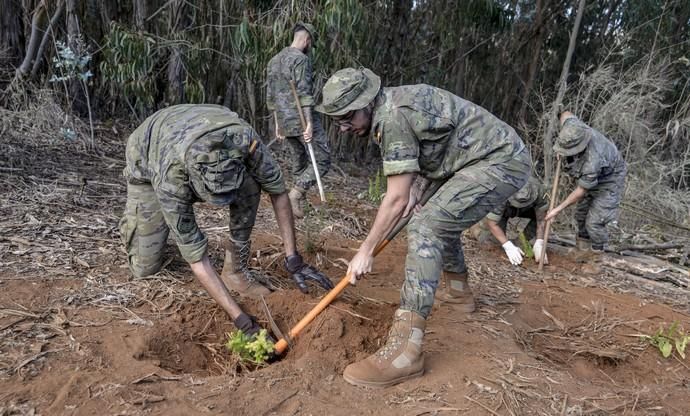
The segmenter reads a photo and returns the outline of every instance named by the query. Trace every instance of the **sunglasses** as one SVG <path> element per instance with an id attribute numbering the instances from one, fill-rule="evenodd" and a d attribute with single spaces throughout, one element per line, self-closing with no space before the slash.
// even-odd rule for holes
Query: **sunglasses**
<path id="1" fill-rule="evenodd" d="M 339 127 L 351 127 L 351 122 L 357 110 L 353 110 L 340 117 L 333 117 L 333 121 L 336 126 Z"/>

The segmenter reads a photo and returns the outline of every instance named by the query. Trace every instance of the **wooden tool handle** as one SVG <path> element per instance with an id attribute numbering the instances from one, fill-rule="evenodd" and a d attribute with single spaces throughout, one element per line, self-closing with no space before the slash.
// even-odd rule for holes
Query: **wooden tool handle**
<path id="1" fill-rule="evenodd" d="M 554 208 L 557 196 L 557 192 L 559 184 L 560 176 L 561 165 L 560 154 L 557 157 L 557 166 L 551 193 L 551 197 L 550 201 L 549 212 Z M 550 231 L 550 226 L 552 221 L 547 221 L 545 225 L 543 249 L 542 250 L 538 268 L 539 271 L 543 271 L 543 266 L 546 255 L 546 248 L 548 243 L 548 239 Z"/>

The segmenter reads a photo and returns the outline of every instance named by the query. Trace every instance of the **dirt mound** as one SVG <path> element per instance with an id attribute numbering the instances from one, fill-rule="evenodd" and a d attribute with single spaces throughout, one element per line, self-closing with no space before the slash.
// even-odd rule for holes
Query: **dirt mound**
<path id="1" fill-rule="evenodd" d="M 384 307 L 362 303 L 349 303 L 337 300 L 325 310 L 294 340 L 293 348 L 285 354 L 283 361 L 297 361 L 298 368 L 301 363 L 323 359 L 330 369 L 340 371 L 354 359 L 376 350 L 381 344 L 392 319 L 394 307 Z M 266 300 L 274 320 L 285 334 L 316 305 L 319 299 L 302 293 L 295 289 L 271 293 Z M 267 320 L 257 302 L 246 305 L 247 309 L 262 320 Z"/>
<path id="2" fill-rule="evenodd" d="M 137 359 L 153 361 L 156 365 L 175 374 L 214 375 L 222 374 L 236 367 L 236 362 L 223 346 L 228 334 L 235 329 L 231 321 L 218 306 L 205 302 L 195 302 L 180 306 L 179 310 L 155 326 L 144 342 L 142 348 L 134 354 Z M 319 361 L 321 357 L 329 370 L 340 371 L 353 360 L 376 350 L 384 340 L 394 309 L 360 303 L 352 304 L 337 300 L 320 314 L 294 341 L 293 347 L 283 356 L 282 361 L 302 363 Z M 274 319 L 285 334 L 315 306 L 319 299 L 295 290 L 273 292 L 266 300 Z M 268 321 L 258 301 L 246 299 L 242 305 L 245 311 L 257 317 L 263 327 L 269 328 Z"/>

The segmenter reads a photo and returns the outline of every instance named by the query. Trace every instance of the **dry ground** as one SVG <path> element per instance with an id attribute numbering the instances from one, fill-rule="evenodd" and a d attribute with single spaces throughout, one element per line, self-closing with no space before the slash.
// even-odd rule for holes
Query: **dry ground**
<path id="1" fill-rule="evenodd" d="M 2 148 L 9 161 L 0 166 L 0 406 L 0 415 L 177 414 L 287 415 L 318 414 L 341 415 L 364 414 L 389 415 L 461 414 L 492 415 L 679 415 L 690 414 L 690 359 L 664 358 L 634 334 L 651 334 L 675 321 L 690 330 L 688 291 L 662 283 L 648 283 L 619 274 L 606 266 L 601 274 L 585 274 L 564 249 L 550 255 L 552 263 L 543 276 L 531 262 L 524 267 L 510 267 L 501 250 L 466 240 L 466 251 L 479 310 L 464 316 L 447 306 L 434 306 L 425 337 L 426 376 L 381 391 L 352 387 L 340 377 L 345 365 L 376 350 L 384 340 L 398 297 L 406 248 L 403 235 L 376 258 L 375 271 L 324 312 L 299 339 L 283 360 L 262 369 L 242 368 L 221 346 L 232 324 L 197 283 L 171 244 L 165 270 L 152 278 L 133 279 L 128 272 L 117 234 L 117 221 L 124 205 L 125 189 L 119 176 L 122 166 L 122 140 L 104 141 L 101 157 L 58 141 L 34 144 L 7 139 Z M 325 182 L 329 192 L 329 211 L 314 210 L 309 220 L 299 222 L 300 248 L 334 280 L 339 279 L 374 213 L 373 206 L 354 197 L 367 187 L 365 178 L 345 176 L 335 170 Z M 302 296 L 282 272 L 279 238 L 267 199 L 263 201 L 254 236 L 254 264 L 269 272 L 278 290 L 268 298 L 269 305 L 283 329 L 295 323 L 316 303 L 322 291 Z M 198 211 L 210 241 L 211 254 L 220 269 L 228 212 L 204 205 Z M 262 314 L 253 301 L 242 304 L 261 318 Z M 102 131 L 103 137 L 123 135 Z"/>

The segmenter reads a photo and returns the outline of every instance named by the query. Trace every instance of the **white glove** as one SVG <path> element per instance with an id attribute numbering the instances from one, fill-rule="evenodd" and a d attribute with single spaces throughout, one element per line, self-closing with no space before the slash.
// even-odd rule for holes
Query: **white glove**
<path id="1" fill-rule="evenodd" d="M 534 244 L 533 247 L 533 251 L 535 256 L 535 260 L 538 264 L 539 263 L 541 259 L 542 252 L 544 249 L 544 241 L 541 239 L 537 239 Z M 548 258 L 546 254 L 544 252 L 544 264 L 548 264 Z"/>
<path id="2" fill-rule="evenodd" d="M 514 265 L 520 265 L 523 260 L 524 252 L 519 248 L 514 245 L 511 241 L 508 241 L 502 245 L 502 246 L 506 254 L 510 261 Z"/>

